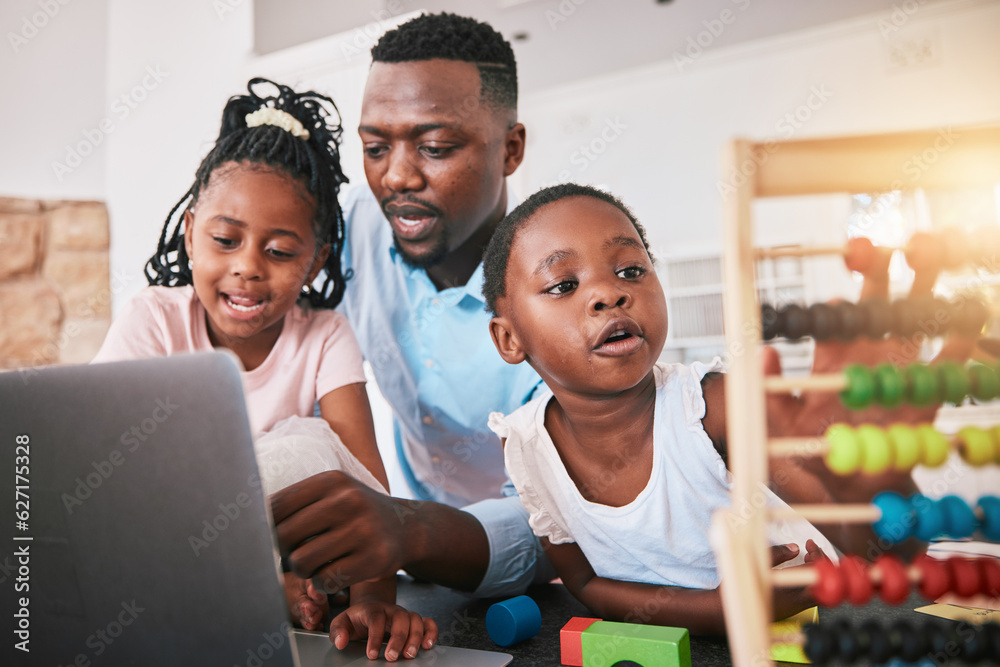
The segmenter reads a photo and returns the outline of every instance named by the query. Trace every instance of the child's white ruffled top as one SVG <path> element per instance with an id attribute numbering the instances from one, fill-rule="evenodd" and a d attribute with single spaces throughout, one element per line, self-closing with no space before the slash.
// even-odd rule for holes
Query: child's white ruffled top
<path id="1" fill-rule="evenodd" d="M 651 480 L 631 503 L 617 508 L 585 500 L 570 477 L 544 425 L 545 408 L 552 396 L 550 390 L 506 417 L 498 413 L 491 414 L 489 427 L 505 440 L 506 469 L 530 515 L 530 523 L 536 535 L 547 537 L 552 544 L 577 542 L 598 576 L 619 580 L 706 589 L 714 589 L 721 583 L 709 537 L 712 513 L 729 504 L 730 474 L 701 425 L 706 409 L 700 382 L 707 372 L 723 370 L 718 359 L 712 364 L 658 364 L 654 369 L 657 391 L 654 421 L 654 450 Z M 799 557 L 785 565 L 801 564 L 807 539 L 813 539 L 833 559 L 836 551 L 817 529 L 802 518 L 772 525 L 769 535 L 770 544 L 797 543 L 800 547 Z M 762 486 L 761 497 L 771 506 L 786 506 L 773 492 Z M 608 469 L 606 483 L 614 484 L 615 471 Z"/>

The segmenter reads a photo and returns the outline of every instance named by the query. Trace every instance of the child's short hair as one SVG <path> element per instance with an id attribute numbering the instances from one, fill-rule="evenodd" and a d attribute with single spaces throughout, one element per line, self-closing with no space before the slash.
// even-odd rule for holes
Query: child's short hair
<path id="1" fill-rule="evenodd" d="M 423 14 L 385 33 L 371 51 L 373 62 L 394 63 L 442 59 L 461 61 L 475 64 L 481 77 L 481 95 L 484 103 L 496 109 L 517 110 L 517 75 L 515 58 L 510 44 L 491 26 L 471 18 L 444 12 L 437 14 Z"/>
<path id="2" fill-rule="evenodd" d="M 483 261 L 484 276 L 483 291 L 486 302 L 486 309 L 497 316 L 497 301 L 506 294 L 506 272 L 512 245 L 518 231 L 543 206 L 569 197 L 582 196 L 591 197 L 608 203 L 616 207 L 630 220 L 637 232 L 647 253 L 652 258 L 644 229 L 626 205 L 615 196 L 593 187 L 571 183 L 562 183 L 542 189 L 534 193 L 507 215 L 498 225 L 485 251 Z"/>
<path id="3" fill-rule="evenodd" d="M 318 244 L 330 244 L 330 252 L 324 267 L 326 274 L 321 287 L 301 293 L 313 307 L 332 308 L 341 302 L 347 277 L 341 270 L 341 251 L 344 243 L 345 225 L 338 198 L 339 186 L 347 181 L 340 164 L 339 143 L 342 132 L 339 113 L 331 98 L 311 91 L 298 94 L 290 88 L 262 78 L 254 78 L 248 84 L 248 95 L 232 96 L 225 106 L 219 135 L 214 146 L 198 167 L 194 183 L 168 214 L 155 253 L 146 263 L 145 274 L 150 285 L 179 286 L 193 284 L 182 231 L 183 213 L 194 206 L 215 169 L 226 162 L 238 162 L 284 172 L 304 185 L 316 202 L 315 224 Z M 303 138 L 284 128 L 273 124 L 248 125 L 247 116 L 263 108 L 273 108 L 288 113 L 308 131 L 308 138 Z M 275 96 L 261 96 L 254 87 L 265 83 L 278 89 Z M 172 234 L 167 235 L 172 222 L 174 226 Z"/>

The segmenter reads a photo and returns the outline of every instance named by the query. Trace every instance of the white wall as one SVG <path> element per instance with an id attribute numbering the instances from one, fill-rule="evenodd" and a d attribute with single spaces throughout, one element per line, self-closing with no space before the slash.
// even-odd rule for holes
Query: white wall
<path id="1" fill-rule="evenodd" d="M 0 160 L 0 196 L 39 198 L 104 199 L 107 144 L 100 141 L 99 124 L 110 112 L 106 99 L 107 20 L 108 0 L 4 0 L 0 5 L 0 22 L 3 38 L 0 48 L 0 86 L 4 106 L 0 114 L 0 144 L 4 160 Z M 78 159 L 68 158 L 73 167 L 53 169 L 53 163 L 66 164 L 70 151 L 88 153 Z M 88 135 L 98 143 L 94 148 Z"/>
<path id="2" fill-rule="evenodd" d="M 528 129 L 527 159 L 518 175 L 522 193 L 561 179 L 604 185 L 624 198 L 650 230 L 651 244 L 662 252 L 720 249 L 722 200 L 718 188 L 723 147 L 737 135 L 758 139 L 866 133 L 1000 121 L 1000 4 L 962 1 L 924 6 L 911 15 L 884 14 L 706 54 L 680 69 L 673 61 L 524 97 L 520 113 Z M 888 57 L 889 47 L 917 46 L 929 39 L 933 56 L 928 63 L 893 68 Z M 783 230 L 796 240 L 812 231 L 807 224 Z M 604 152 L 591 161 L 580 149 L 591 142 Z M 784 117 L 799 110 L 805 120 L 789 123 Z M 814 109 L 804 108 L 812 96 Z"/>

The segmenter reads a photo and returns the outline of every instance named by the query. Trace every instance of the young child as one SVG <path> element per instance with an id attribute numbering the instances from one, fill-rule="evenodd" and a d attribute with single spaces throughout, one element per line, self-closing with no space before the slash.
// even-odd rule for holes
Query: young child
<path id="1" fill-rule="evenodd" d="M 723 379 L 720 363 L 686 365 L 657 363 L 667 335 L 667 302 L 654 270 L 643 228 L 617 198 L 592 188 L 563 183 L 532 195 L 500 223 L 484 255 L 484 296 L 494 316 L 489 326 L 496 348 L 507 363 L 529 362 L 550 390 L 508 416 L 493 413 L 489 426 L 504 440 L 506 469 L 530 515 L 530 523 L 567 588 L 600 617 L 686 627 L 695 633 L 724 633 L 719 573 L 708 535 L 712 512 L 729 504 L 730 482 L 726 465 Z M 769 535 L 774 563 L 796 564 L 837 552 L 817 529 L 802 519 L 773 526 Z M 777 591 L 775 618 L 784 618 L 813 604 L 803 589 Z M 760 489 L 769 506 L 785 505 L 769 488 Z"/>
<path id="2" fill-rule="evenodd" d="M 194 183 L 167 216 L 156 252 L 145 267 L 150 286 L 132 299 L 113 324 L 95 362 L 228 348 L 242 361 L 248 411 L 254 431 L 281 434 L 270 454 L 283 455 L 289 462 L 314 445 L 321 461 L 357 458 L 357 469 L 384 493 L 389 484 L 376 445 L 359 346 L 345 318 L 333 310 L 343 297 L 345 278 L 339 266 L 345 228 L 338 200 L 339 185 L 346 181 L 340 166 L 338 145 L 341 129 L 330 117 L 337 112 L 331 99 L 313 92 L 300 93 L 260 78 L 248 82 L 249 94 L 231 97 L 224 110 L 219 138 L 197 170 Z M 350 640 L 368 635 L 368 654 L 377 657 L 384 631 L 392 631 L 385 658 L 414 657 L 420 646 L 431 648 L 438 634 L 434 623 L 395 605 L 395 578 L 352 586 L 350 607 L 331 622 L 331 638 L 340 649 Z M 308 629 L 318 629 L 327 599 L 290 574 L 285 576 L 289 603 Z M 277 92 L 269 96 L 257 90 L 270 84 Z M 322 421 L 311 418 L 318 400 Z"/>

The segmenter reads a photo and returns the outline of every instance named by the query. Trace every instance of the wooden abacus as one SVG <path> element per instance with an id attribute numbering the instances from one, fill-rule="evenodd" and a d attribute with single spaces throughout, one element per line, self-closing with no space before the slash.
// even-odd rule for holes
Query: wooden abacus
<path id="1" fill-rule="evenodd" d="M 890 600 L 914 582 L 930 592 L 939 589 L 941 571 L 920 561 L 908 567 L 887 558 L 868 569 L 847 558 L 845 570 L 819 572 L 804 568 L 794 575 L 772 570 L 765 528 L 774 513 L 760 506 L 760 487 L 768 485 L 768 452 L 783 450 L 798 455 L 817 440 L 769 441 L 766 428 L 765 391 L 848 391 L 852 382 L 865 382 L 864 378 L 834 376 L 787 382 L 763 377 L 757 351 L 762 341 L 761 304 L 756 302 L 755 262 L 762 257 L 803 256 L 832 253 L 844 255 L 850 267 L 865 273 L 877 250 L 858 240 L 842 247 L 756 249 L 753 244 L 752 201 L 757 198 L 836 193 L 867 193 L 918 188 L 961 188 L 994 185 L 1000 181 L 1000 127 L 959 129 L 955 142 L 943 150 L 934 149 L 940 133 L 932 131 L 825 139 L 755 142 L 735 140 L 727 153 L 726 173 L 742 174 L 742 180 L 728 196 L 725 214 L 725 282 L 724 321 L 727 347 L 732 357 L 728 368 L 726 398 L 729 461 L 733 482 L 730 508 L 717 513 L 712 523 L 731 653 L 736 666 L 770 665 L 772 596 L 774 586 L 813 583 L 826 573 L 826 601 L 842 597 L 862 601 L 878 586 Z M 940 522 L 950 529 L 978 529 L 989 535 L 996 529 L 997 499 L 985 499 L 975 510 L 958 499 L 924 503 L 884 493 L 874 505 L 798 508 L 815 520 L 880 522 L 887 535 L 903 516 L 912 531 L 925 516 L 921 534 L 932 534 Z M 946 250 L 938 254 L 933 236 L 915 234 L 905 250 L 909 262 L 935 271 L 980 263 L 986 255 L 964 236 L 945 242 Z M 923 434 L 948 449 L 954 445 L 982 461 L 987 450 L 995 461 L 992 436 L 975 433 L 951 439 Z M 996 583 L 996 569 L 989 565 L 945 565 L 962 573 L 955 586 L 967 591 L 972 583 L 988 592 Z M 873 467 L 884 465 L 884 452 L 914 451 L 896 442 L 912 436 L 887 434 L 880 440 L 890 444 L 857 444 L 855 453 Z M 802 637 L 808 647 L 829 645 L 831 632 L 852 633 L 854 628 L 828 630 L 809 627 Z M 797 312 L 793 334 L 815 324 L 830 313 L 822 307 L 806 317 Z M 929 151 L 934 153 L 917 177 L 905 167 Z M 1000 247 L 1000 235 L 994 231 L 982 242 L 992 251 Z M 827 449 L 852 437 L 841 433 L 827 438 Z M 969 376 L 965 391 L 972 394 L 980 377 Z M 970 315 L 964 325 L 973 329 L 981 314 Z M 994 625 L 984 631 L 992 638 L 1000 632 Z M 878 383 L 869 393 L 878 401 Z M 809 576 L 809 582 L 788 579 Z M 838 461 L 851 459 L 841 451 Z M 853 464 L 841 466 L 849 473 Z"/>

